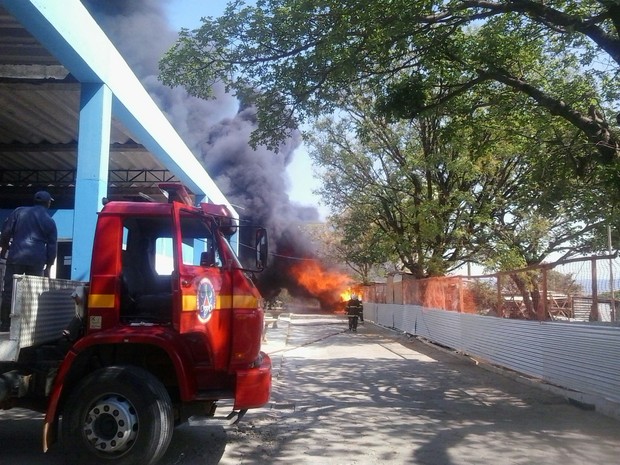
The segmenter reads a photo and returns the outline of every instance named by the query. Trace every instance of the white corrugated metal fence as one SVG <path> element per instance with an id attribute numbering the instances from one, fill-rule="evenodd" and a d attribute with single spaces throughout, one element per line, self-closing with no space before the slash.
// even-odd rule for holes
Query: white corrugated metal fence
<path id="1" fill-rule="evenodd" d="M 382 325 L 421 337 L 500 366 L 537 378 L 547 383 L 620 405 L 620 328 L 598 324 L 528 321 L 507 319 L 426 308 L 414 305 L 364 303 L 364 318 Z"/>

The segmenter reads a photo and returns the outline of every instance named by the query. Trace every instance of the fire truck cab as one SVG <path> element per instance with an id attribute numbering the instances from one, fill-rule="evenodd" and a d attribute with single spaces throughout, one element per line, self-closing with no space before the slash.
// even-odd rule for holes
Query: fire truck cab
<path id="1" fill-rule="evenodd" d="M 94 240 L 90 281 L 74 294 L 79 308 L 58 340 L 34 341 L 30 347 L 19 347 L 13 360 L 0 361 L 0 407 L 24 406 L 45 412 L 44 447 L 54 441 L 60 417 L 63 442 L 71 463 L 150 464 L 157 462 L 168 446 L 174 427 L 192 417 L 213 418 L 218 401 L 230 398 L 233 410 L 228 417 L 231 421 L 239 419 L 247 409 L 261 407 L 269 400 L 271 385 L 271 360 L 260 350 L 264 316 L 260 296 L 247 269 L 243 267 L 227 240 L 239 227 L 225 206 L 204 203 L 193 207 L 185 190 L 179 185 L 168 185 L 169 203 L 133 202 L 108 202 L 99 214 Z M 267 239 L 263 228 L 254 230 L 255 269 L 266 263 Z M 13 317 L 26 319 L 32 310 L 19 309 L 20 302 L 13 302 Z M 25 325 L 12 322 L 10 338 L 20 340 L 19 330 Z M 40 308 L 32 314 L 44 321 L 45 310 Z"/>

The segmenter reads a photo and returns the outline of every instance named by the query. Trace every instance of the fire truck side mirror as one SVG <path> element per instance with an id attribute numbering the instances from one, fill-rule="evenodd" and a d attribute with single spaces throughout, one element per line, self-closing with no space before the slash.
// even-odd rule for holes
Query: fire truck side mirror
<path id="1" fill-rule="evenodd" d="M 262 270 L 266 267 L 267 263 L 268 255 L 268 242 L 267 231 L 263 228 L 259 228 L 256 232 L 256 266 L 257 270 Z"/>

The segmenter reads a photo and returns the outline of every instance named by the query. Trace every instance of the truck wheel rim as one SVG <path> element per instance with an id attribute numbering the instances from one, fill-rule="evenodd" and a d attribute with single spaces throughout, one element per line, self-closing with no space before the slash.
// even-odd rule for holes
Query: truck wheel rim
<path id="1" fill-rule="evenodd" d="M 98 400 L 91 408 L 86 417 L 84 425 L 84 432 L 87 439 L 95 449 L 108 453 L 125 451 L 133 445 L 138 432 L 138 418 L 132 404 L 124 397 L 117 395 L 109 395 Z"/>

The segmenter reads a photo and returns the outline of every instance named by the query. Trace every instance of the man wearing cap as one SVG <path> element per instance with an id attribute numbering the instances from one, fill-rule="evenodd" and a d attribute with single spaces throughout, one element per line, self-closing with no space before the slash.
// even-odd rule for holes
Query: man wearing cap
<path id="1" fill-rule="evenodd" d="M 49 276 L 49 271 L 56 258 L 57 246 L 57 229 L 54 221 L 49 214 L 48 210 L 53 200 L 50 194 L 45 191 L 38 191 L 34 197 L 34 205 L 29 207 L 19 207 L 13 211 L 4 223 L 0 238 L 0 258 L 6 259 L 6 268 L 4 278 L 4 285 L 0 307 L 0 332 L 9 332 L 12 291 L 14 274 L 22 274 L 38 276 Z"/>

